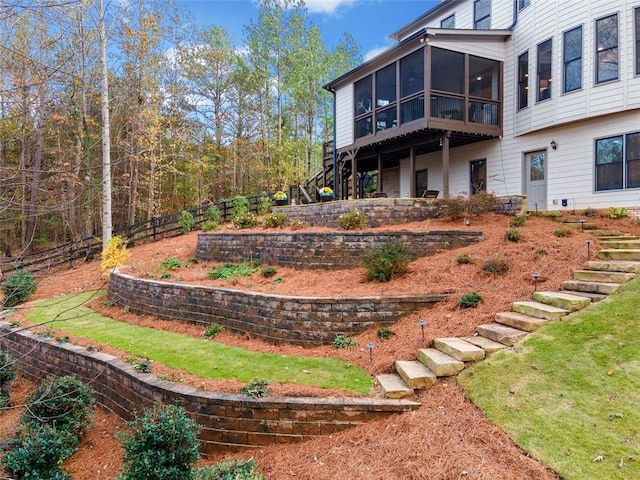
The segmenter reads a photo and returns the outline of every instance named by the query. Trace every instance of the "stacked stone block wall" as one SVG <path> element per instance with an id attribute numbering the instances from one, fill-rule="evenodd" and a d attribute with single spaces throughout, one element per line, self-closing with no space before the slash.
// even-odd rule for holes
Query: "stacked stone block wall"
<path id="1" fill-rule="evenodd" d="M 128 422 L 137 414 L 157 402 L 181 405 L 191 417 L 203 427 L 199 437 L 202 453 L 206 454 L 243 448 L 301 441 L 336 432 L 377 419 L 418 408 L 420 404 L 409 401 L 372 398 L 300 398 L 278 397 L 254 399 L 235 394 L 202 391 L 192 387 L 157 379 L 154 375 L 135 372 L 131 365 L 112 356 L 67 343 L 59 343 L 52 339 L 40 337 L 27 331 L 18 331 L 5 322 L 0 322 L 0 348 L 19 360 L 21 374 L 30 380 L 39 381 L 49 376 L 74 375 L 95 390 L 96 401 Z"/>

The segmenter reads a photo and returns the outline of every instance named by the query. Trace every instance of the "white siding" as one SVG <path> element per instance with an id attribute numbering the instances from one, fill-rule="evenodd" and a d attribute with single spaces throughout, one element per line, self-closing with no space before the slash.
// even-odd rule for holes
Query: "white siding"
<path id="1" fill-rule="evenodd" d="M 354 93 L 353 83 L 340 88 L 336 92 L 336 148 L 340 148 L 352 144 L 354 140 L 353 135 L 353 115 Z"/>
<path id="2" fill-rule="evenodd" d="M 477 40 L 473 42 L 468 41 L 454 41 L 443 39 L 440 41 L 436 35 L 435 40 L 432 36 L 429 40 L 429 44 L 434 47 L 440 47 L 446 49 L 462 52 L 495 60 L 504 61 L 506 56 L 506 44 L 503 39 L 487 40 Z"/>

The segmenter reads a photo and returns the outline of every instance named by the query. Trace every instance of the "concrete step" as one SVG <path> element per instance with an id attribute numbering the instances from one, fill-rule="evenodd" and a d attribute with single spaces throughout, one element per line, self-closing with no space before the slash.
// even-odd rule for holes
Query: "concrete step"
<path id="1" fill-rule="evenodd" d="M 615 293 L 622 284 L 610 283 L 594 282 L 574 280 L 567 280 L 562 283 L 563 290 L 568 290 L 609 295 Z"/>
<path id="2" fill-rule="evenodd" d="M 640 261 L 634 262 L 635 261 L 612 260 L 607 261 L 603 260 L 593 260 L 585 263 L 583 267 L 584 270 L 589 270 L 604 271 L 617 272 L 640 273 Z"/>
<path id="3" fill-rule="evenodd" d="M 629 235 L 625 234 L 623 235 L 601 236 L 597 236 L 598 241 L 602 242 L 612 240 L 635 240 L 640 239 L 640 237 L 633 235 Z M 588 232 L 591 233 L 593 232 Z"/>
<path id="4" fill-rule="evenodd" d="M 618 230 L 608 229 L 598 229 L 594 230 L 591 230 L 589 233 L 595 237 L 599 238 L 604 237 L 620 236 L 624 236 L 626 234 L 623 232 Z"/>
<path id="5" fill-rule="evenodd" d="M 537 291 L 532 295 L 535 301 L 560 308 L 571 312 L 580 310 L 587 307 L 591 303 L 590 299 L 580 296 L 571 295 L 565 292 L 549 291 Z"/>
<path id="6" fill-rule="evenodd" d="M 422 363 L 418 361 L 409 361 L 399 360 L 395 362 L 395 370 L 409 388 L 418 389 L 435 385 L 438 377 Z"/>
<path id="7" fill-rule="evenodd" d="M 433 347 L 450 356 L 456 359 L 464 362 L 471 361 L 478 361 L 484 359 L 485 355 L 485 351 L 481 348 L 478 347 L 459 338 L 449 337 L 451 338 L 435 338 L 433 341 Z"/>
<path id="8" fill-rule="evenodd" d="M 409 387 L 399 375 L 395 374 L 380 374 L 376 376 L 376 378 L 382 390 L 383 396 L 387 398 L 397 399 L 409 396 L 414 394 L 414 390 Z"/>
<path id="9" fill-rule="evenodd" d="M 525 331 L 496 323 L 479 325 L 476 328 L 477 333 L 481 336 L 485 337 L 496 342 L 501 343 L 507 346 L 512 346 L 524 338 L 529 333 Z"/>
<path id="10" fill-rule="evenodd" d="M 597 252 L 597 257 L 601 259 L 612 260 L 640 261 L 640 249 L 602 249 Z"/>
<path id="11" fill-rule="evenodd" d="M 435 373 L 438 377 L 455 375 L 461 371 L 464 367 L 464 363 L 434 348 L 418 349 L 418 360 L 424 364 L 429 369 Z"/>
<path id="12" fill-rule="evenodd" d="M 557 320 L 567 315 L 569 311 L 564 309 L 545 304 L 535 301 L 519 301 L 512 303 L 512 310 L 516 312 L 535 317 L 550 320 Z"/>
<path id="13" fill-rule="evenodd" d="M 517 329 L 526 331 L 527 332 L 531 332 L 539 328 L 548 322 L 550 320 L 534 317 L 516 312 L 498 312 L 495 316 L 495 322 L 504 325 Z"/>
<path id="14" fill-rule="evenodd" d="M 565 221 L 561 224 L 575 228 L 583 230 L 587 230 L 592 231 L 596 230 L 597 226 L 593 223 L 584 222 L 584 223 L 579 222 L 575 221 Z"/>
<path id="15" fill-rule="evenodd" d="M 494 353 L 507 347 L 506 345 L 482 336 L 476 335 L 477 336 L 462 337 L 462 339 L 468 342 L 481 348 L 488 354 Z"/>
<path id="16" fill-rule="evenodd" d="M 564 292 L 572 295 L 581 296 L 582 296 L 590 299 L 592 303 L 600 301 L 605 299 L 608 295 L 596 293 L 584 292 L 577 291 L 571 290 L 567 290 Z"/>
<path id="17" fill-rule="evenodd" d="M 640 240 L 636 239 L 625 239 L 624 237 L 620 237 L 617 239 L 600 240 L 600 247 L 607 249 L 640 249 Z"/>
<path id="18" fill-rule="evenodd" d="M 574 270 L 574 280 L 599 282 L 602 283 L 613 283 L 624 284 L 636 277 L 636 273 L 618 272 L 612 272 L 589 270 Z"/>

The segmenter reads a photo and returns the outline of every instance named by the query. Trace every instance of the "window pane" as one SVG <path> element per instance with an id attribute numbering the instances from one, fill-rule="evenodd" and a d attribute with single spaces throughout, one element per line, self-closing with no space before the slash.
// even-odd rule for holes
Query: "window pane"
<path id="1" fill-rule="evenodd" d="M 524 108 L 528 106 L 528 93 L 529 85 L 528 81 L 529 75 L 529 71 L 528 52 L 526 52 L 519 56 L 518 63 L 518 108 Z"/>
<path id="2" fill-rule="evenodd" d="M 495 100 L 499 100 L 499 62 L 478 57 L 469 56 L 469 95 L 477 97 Z"/>
<path id="3" fill-rule="evenodd" d="M 454 52 L 437 48 L 432 48 L 432 63 L 431 67 L 432 75 L 432 89 L 454 93 L 463 94 L 465 85 L 464 66 L 464 56 L 462 53 Z"/>
<path id="4" fill-rule="evenodd" d="M 455 28 L 455 15 L 450 15 L 450 16 L 446 18 L 441 21 L 441 28 Z"/>
<path id="5" fill-rule="evenodd" d="M 640 133 L 628 134 L 626 140 L 626 146 L 627 176 L 627 188 L 631 188 L 640 187 Z"/>
<path id="6" fill-rule="evenodd" d="M 401 97 L 403 98 L 414 94 L 424 90 L 424 52 L 422 48 L 401 59 L 400 64 L 401 88 Z"/>
<path id="7" fill-rule="evenodd" d="M 529 5 L 531 0 L 519 0 L 518 5 L 519 5 L 519 9 L 522 9 Z"/>
<path id="8" fill-rule="evenodd" d="M 356 121 L 355 124 L 355 137 L 358 138 L 366 136 L 373 133 L 372 126 L 372 117 L 373 116 L 369 115 L 365 117 Z"/>
<path id="9" fill-rule="evenodd" d="M 564 92 L 570 92 L 581 88 L 582 78 L 582 27 L 578 27 L 564 34 Z"/>
<path id="10" fill-rule="evenodd" d="M 635 50 L 636 54 L 635 67 L 635 71 L 636 75 L 640 75 L 640 7 L 634 10 L 635 18 L 635 37 L 636 45 Z"/>
<path id="11" fill-rule="evenodd" d="M 471 194 L 473 195 L 479 192 L 486 191 L 486 160 L 479 160 L 477 161 L 472 161 L 470 164 L 470 180 Z"/>
<path id="12" fill-rule="evenodd" d="M 619 189 L 623 188 L 623 173 L 622 148 L 623 136 L 613 137 L 596 141 L 596 190 L 604 190 Z"/>
<path id="13" fill-rule="evenodd" d="M 417 119 L 424 118 L 424 96 L 421 96 L 402 102 L 401 107 L 401 116 L 402 114 L 401 123 L 403 124 Z"/>
<path id="14" fill-rule="evenodd" d="M 551 38 L 538 46 L 538 55 L 537 59 L 538 73 L 538 101 L 542 101 L 551 97 L 551 75 L 552 45 Z"/>
<path id="15" fill-rule="evenodd" d="M 537 153 L 531 154 L 529 168 L 530 166 L 530 176 L 529 180 L 534 181 L 545 180 L 545 163 L 546 153 L 544 152 Z"/>
<path id="16" fill-rule="evenodd" d="M 376 114 L 376 130 L 379 131 L 394 127 L 397 125 L 397 110 L 395 106 L 394 107 L 385 109 L 380 111 Z"/>
<path id="17" fill-rule="evenodd" d="M 604 82 L 617 79 L 618 77 L 618 38 L 617 15 L 613 15 L 608 17 L 601 19 L 596 22 L 596 34 L 597 56 L 596 83 Z"/>
<path id="18" fill-rule="evenodd" d="M 396 101 L 396 64 L 394 63 L 376 72 L 376 106 L 377 108 L 386 106 Z"/>
<path id="19" fill-rule="evenodd" d="M 474 4 L 474 29 L 490 29 L 490 21 L 491 5 L 490 0 L 476 0 Z"/>
<path id="20" fill-rule="evenodd" d="M 369 76 L 355 83 L 355 115 L 358 116 L 366 113 L 372 110 L 372 77 Z"/>

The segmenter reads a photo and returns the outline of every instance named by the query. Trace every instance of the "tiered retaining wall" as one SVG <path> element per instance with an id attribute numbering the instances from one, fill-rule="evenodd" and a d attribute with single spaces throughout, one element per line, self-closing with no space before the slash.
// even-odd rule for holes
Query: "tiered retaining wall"
<path id="1" fill-rule="evenodd" d="M 320 226 L 334 228 L 338 227 L 338 216 L 353 210 L 358 210 L 366 214 L 369 226 L 374 227 L 426 220 L 430 218 L 440 218 L 444 216 L 444 202 L 440 199 L 404 198 L 369 198 L 365 199 L 343 200 L 304 205 L 274 206 L 272 211 L 284 213 L 290 218 L 303 221 L 312 226 Z M 521 214 L 526 207 L 526 196 L 520 195 L 498 197 L 493 212 L 509 215 Z"/>
<path id="2" fill-rule="evenodd" d="M 97 402 L 127 421 L 132 420 L 135 414 L 157 402 L 181 405 L 191 417 L 203 427 L 199 437 L 202 453 L 206 454 L 243 447 L 256 447 L 280 443 L 291 443 L 333 433 L 380 418 L 418 408 L 420 404 L 409 401 L 372 398 L 300 398 L 278 397 L 252 399 L 239 395 L 204 391 L 176 383 L 158 380 L 154 375 L 135 372 L 131 365 L 108 354 L 88 351 L 82 347 L 37 336 L 27 331 L 19 331 L 0 321 L 0 347 L 19 360 L 21 374 L 30 380 L 39 381 L 49 376 L 74 375 L 94 390 Z"/>
<path id="3" fill-rule="evenodd" d="M 289 233 L 279 232 L 269 232 L 199 233 L 197 242 L 196 255 L 199 260 L 226 262 L 239 262 L 258 259 L 265 263 L 300 269 L 344 269 L 362 266 L 362 255 L 386 243 L 400 243 L 405 245 L 411 257 L 416 258 L 434 254 L 439 249 L 447 249 L 465 246 L 482 240 L 483 236 L 481 231 L 462 231 L 398 232 L 355 231 Z"/>
<path id="4" fill-rule="evenodd" d="M 311 346 L 332 343 L 337 334 L 354 335 L 373 327 L 392 326 L 403 316 L 419 309 L 431 307 L 447 295 L 416 295 L 373 297 L 300 297 L 268 294 L 238 290 L 171 283 L 138 278 L 115 271 L 109 277 L 109 296 L 134 313 L 155 316 L 162 319 L 179 320 L 205 324 L 217 323 L 234 332 L 245 333 L 272 343 L 287 343 L 304 346 Z"/>

